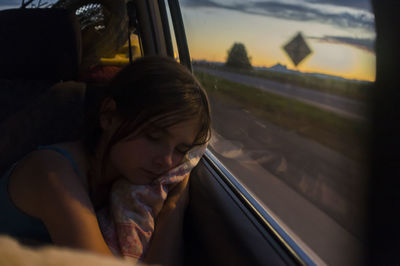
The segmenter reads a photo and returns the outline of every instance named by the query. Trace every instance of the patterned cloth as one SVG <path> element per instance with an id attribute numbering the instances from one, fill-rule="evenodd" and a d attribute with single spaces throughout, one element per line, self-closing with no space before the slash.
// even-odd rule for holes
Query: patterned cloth
<path id="1" fill-rule="evenodd" d="M 101 210 L 97 214 L 101 230 L 106 242 L 113 253 L 130 259 L 136 262 L 142 258 L 147 248 L 155 228 L 155 220 L 162 208 L 168 194 L 168 190 L 171 186 L 180 182 L 189 176 L 190 172 L 197 164 L 204 152 L 207 145 L 193 147 L 187 154 L 183 163 L 172 169 L 167 173 L 154 181 L 149 185 L 135 185 L 124 179 L 120 179 L 114 182 L 111 191 L 111 198 L 109 207 Z"/>

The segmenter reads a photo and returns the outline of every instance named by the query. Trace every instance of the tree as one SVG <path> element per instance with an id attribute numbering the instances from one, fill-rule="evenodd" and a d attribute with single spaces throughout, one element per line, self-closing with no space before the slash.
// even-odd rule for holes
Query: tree
<path id="1" fill-rule="evenodd" d="M 247 51 L 243 43 L 234 43 L 230 49 L 228 51 L 228 55 L 227 60 L 225 65 L 229 67 L 244 69 L 252 69 L 251 63 L 250 62 L 251 58 L 248 56 Z"/>

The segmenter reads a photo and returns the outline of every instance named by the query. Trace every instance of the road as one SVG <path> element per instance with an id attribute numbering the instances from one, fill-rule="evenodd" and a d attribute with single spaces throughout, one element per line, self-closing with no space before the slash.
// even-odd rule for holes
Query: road
<path id="1" fill-rule="evenodd" d="M 213 75 L 235 82 L 254 87 L 276 94 L 295 99 L 338 114 L 347 117 L 355 119 L 365 119 L 366 113 L 365 115 L 366 109 L 364 105 L 365 104 L 342 97 L 295 86 L 288 84 L 284 84 L 264 79 L 236 73 L 199 66 L 194 66 L 194 70 L 207 73 Z"/>
<path id="2" fill-rule="evenodd" d="M 363 227 L 362 218 L 364 187 L 364 174 L 361 166 L 340 154 L 313 141 L 300 136 L 292 132 L 284 130 L 266 121 L 257 119 L 246 110 L 210 97 L 213 116 L 213 125 L 214 133 L 210 145 L 210 149 L 244 185 L 249 188 L 252 193 L 304 242 L 329 264 L 336 265 L 356 265 L 357 257 L 362 249 L 361 243 Z"/>

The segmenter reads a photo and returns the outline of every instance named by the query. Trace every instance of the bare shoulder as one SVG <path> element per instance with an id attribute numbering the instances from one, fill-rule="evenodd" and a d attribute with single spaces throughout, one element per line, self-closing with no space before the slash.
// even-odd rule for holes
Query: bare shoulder
<path id="1" fill-rule="evenodd" d="M 131 266 L 135 264 L 129 260 L 124 260 L 121 258 L 114 258 L 112 257 L 99 255 L 92 252 L 85 252 L 79 250 L 49 246 L 39 248 L 34 248 L 22 245 L 14 239 L 8 236 L 2 235 L 0 237 L 0 254 L 2 265 L 16 265 L 27 266 L 25 265 L 34 266 L 52 266 L 56 265 L 71 266 L 81 265 L 90 266 Z M 143 264 L 139 263 L 138 266 Z"/>
<path id="2" fill-rule="evenodd" d="M 22 161 L 15 170 L 10 180 L 9 187 L 11 198 L 17 206 L 26 213 L 41 220 L 45 225 L 51 237 L 53 243 L 59 245 L 90 250 L 105 254 L 112 255 L 104 240 L 101 233 L 93 206 L 84 182 L 77 174 L 72 166 L 70 161 L 63 155 L 51 150 L 39 150 L 32 153 Z"/>
<path id="3" fill-rule="evenodd" d="M 89 198 L 87 194 L 86 189 L 81 177 L 79 177 L 72 166 L 70 161 L 63 155 L 52 150 L 36 150 L 18 163 L 10 178 L 9 189 L 12 200 L 19 208 L 28 214 L 35 217 L 40 216 L 41 207 L 43 203 L 51 200 L 55 201 L 64 199 L 68 196 L 72 199 L 74 198 L 82 202 L 82 204 L 90 204 Z"/>

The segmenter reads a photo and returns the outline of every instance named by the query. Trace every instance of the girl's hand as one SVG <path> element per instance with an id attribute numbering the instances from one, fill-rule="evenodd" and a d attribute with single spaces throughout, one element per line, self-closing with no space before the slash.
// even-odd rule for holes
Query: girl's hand
<path id="1" fill-rule="evenodd" d="M 156 224 L 154 233 L 148 249 L 145 255 L 144 262 L 150 264 L 173 265 L 183 265 L 183 224 L 184 212 L 188 204 L 189 196 L 189 185 L 188 187 L 189 175 L 183 181 L 178 184 L 170 191 L 162 209 L 156 220 Z"/>
<path id="2" fill-rule="evenodd" d="M 178 207 L 183 208 L 183 211 L 187 207 L 189 200 L 189 192 L 188 188 L 189 174 L 186 178 L 179 183 L 170 188 L 167 199 L 159 216 L 157 217 L 161 217 L 161 213 L 166 212 L 169 210 L 173 210 Z"/>

